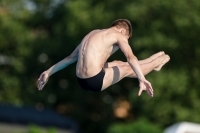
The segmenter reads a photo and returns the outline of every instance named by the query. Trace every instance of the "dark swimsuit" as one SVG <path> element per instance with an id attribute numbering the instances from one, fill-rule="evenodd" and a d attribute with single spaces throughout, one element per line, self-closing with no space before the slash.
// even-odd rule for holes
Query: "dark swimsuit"
<path id="1" fill-rule="evenodd" d="M 101 91 L 103 83 L 103 81 L 105 74 L 104 69 L 102 69 L 98 74 L 92 77 L 83 79 L 78 77 L 77 78 L 79 84 L 81 88 L 85 89 L 83 90 L 88 90 L 96 92 Z"/>

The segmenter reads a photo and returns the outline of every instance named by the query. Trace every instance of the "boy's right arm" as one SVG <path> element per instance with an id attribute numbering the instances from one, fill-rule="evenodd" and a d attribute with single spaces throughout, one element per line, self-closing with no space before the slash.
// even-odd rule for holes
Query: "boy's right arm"
<path id="1" fill-rule="evenodd" d="M 76 49 L 72 52 L 72 54 L 59 62 L 51 67 L 47 70 L 42 73 L 39 78 L 37 83 L 38 87 L 38 90 L 42 90 L 42 89 L 47 82 L 49 77 L 53 74 L 62 69 L 73 63 L 78 60 L 79 46 L 79 44 Z"/>

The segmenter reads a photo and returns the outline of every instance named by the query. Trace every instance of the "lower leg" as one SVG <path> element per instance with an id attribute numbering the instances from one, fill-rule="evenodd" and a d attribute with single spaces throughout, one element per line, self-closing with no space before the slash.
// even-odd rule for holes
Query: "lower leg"
<path id="1" fill-rule="evenodd" d="M 152 71 L 152 70 L 159 71 L 162 67 L 163 66 L 167 63 L 170 59 L 168 55 L 162 55 L 148 63 L 142 64 L 140 64 L 143 74 L 146 75 Z M 129 66 L 130 68 L 128 70 L 130 74 L 131 75 L 129 75 L 126 77 L 137 78 L 137 76 L 130 66 Z"/>
<path id="2" fill-rule="evenodd" d="M 117 61 L 113 61 L 113 62 L 106 63 L 104 67 L 104 68 L 108 68 L 116 66 L 122 66 L 126 67 L 127 75 L 127 77 L 136 78 L 137 78 L 137 76 L 133 70 L 130 66 L 128 62 Z M 148 74 L 149 73 L 153 70 L 159 65 L 157 61 L 153 60 L 153 61 L 146 63 L 140 64 L 140 66 L 144 75 Z"/>
<path id="3" fill-rule="evenodd" d="M 160 56 L 161 56 L 165 54 L 162 50 L 161 52 L 159 52 L 155 54 L 154 54 L 148 58 L 143 60 L 140 60 L 138 61 L 140 65 L 152 62 L 154 60 Z M 129 65 L 128 62 L 124 62 L 116 60 L 115 61 L 107 63 L 105 63 L 104 68 L 107 68 L 115 66 L 119 66 L 124 65 L 124 63 L 127 65 Z"/>
<path id="4" fill-rule="evenodd" d="M 164 55 L 165 53 L 162 51 L 159 52 L 155 54 L 154 54 L 148 58 L 143 60 L 139 60 L 139 64 L 142 65 L 140 64 L 144 64 L 148 63 L 152 61 L 160 56 Z"/>
<path id="5" fill-rule="evenodd" d="M 154 71 L 154 68 L 158 65 L 157 61 L 154 60 L 150 62 L 145 64 L 141 64 L 140 66 L 142 71 L 144 75 L 146 75 L 152 71 L 153 69 Z M 130 66 L 129 64 L 130 70 L 129 68 L 130 73 L 129 71 L 130 74 L 126 77 L 134 78 L 137 78 L 137 76 L 135 72 L 134 72 Z"/>

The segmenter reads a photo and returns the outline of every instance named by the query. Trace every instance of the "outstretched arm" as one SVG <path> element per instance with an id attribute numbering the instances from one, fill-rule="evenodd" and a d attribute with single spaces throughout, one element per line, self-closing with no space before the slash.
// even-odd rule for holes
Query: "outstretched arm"
<path id="1" fill-rule="evenodd" d="M 76 49 L 70 54 L 72 55 L 70 55 L 59 62 L 51 67 L 47 70 L 48 75 L 50 76 L 60 70 L 77 61 L 78 57 L 79 49 L 79 44 Z"/>
<path id="2" fill-rule="evenodd" d="M 138 95 L 140 96 L 143 90 L 146 90 L 148 94 L 152 97 L 153 97 L 153 90 L 151 85 L 150 82 L 148 82 L 145 78 L 143 74 L 137 58 L 136 57 L 133 53 L 129 44 L 128 45 L 128 40 L 124 37 L 125 38 L 121 37 L 118 37 L 118 44 L 120 48 L 126 57 L 129 64 L 133 70 L 136 74 L 139 80 L 140 85 L 140 89 Z"/>
<path id="3" fill-rule="evenodd" d="M 53 74 L 62 69 L 75 62 L 78 60 L 79 48 L 80 45 L 78 45 L 75 50 L 70 54 L 72 55 L 70 55 L 59 62 L 51 67 L 47 70 L 43 72 L 40 76 L 38 80 L 38 90 L 42 90 L 42 89 L 47 82 L 49 77 Z"/>

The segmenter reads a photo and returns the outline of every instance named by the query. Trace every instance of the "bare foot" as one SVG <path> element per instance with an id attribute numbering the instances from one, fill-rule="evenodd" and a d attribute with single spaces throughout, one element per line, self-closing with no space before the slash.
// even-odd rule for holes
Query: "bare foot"
<path id="1" fill-rule="evenodd" d="M 152 55 L 152 56 L 149 57 L 150 61 L 152 61 L 162 55 L 165 54 L 164 51 L 161 51 L 157 53 Z"/>
<path id="2" fill-rule="evenodd" d="M 160 71 L 163 65 L 164 66 L 170 59 L 169 55 L 163 55 L 157 58 L 158 59 L 159 65 L 153 69 L 156 71 Z"/>

